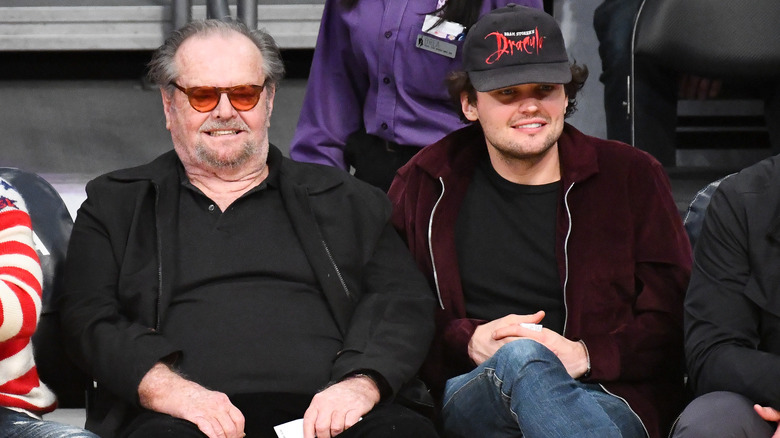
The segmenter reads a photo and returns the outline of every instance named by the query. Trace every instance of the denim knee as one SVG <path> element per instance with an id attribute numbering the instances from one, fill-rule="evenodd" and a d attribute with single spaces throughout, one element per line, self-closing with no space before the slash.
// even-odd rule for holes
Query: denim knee
<path id="1" fill-rule="evenodd" d="M 493 362 L 492 367 L 494 367 L 496 374 L 502 377 L 509 372 L 511 376 L 516 376 L 527 367 L 536 363 L 541 364 L 560 364 L 560 361 L 554 353 L 539 342 L 529 339 L 518 339 L 507 344 L 500 348 L 488 362 Z"/>
<path id="2" fill-rule="evenodd" d="M 541 374 L 540 371 L 560 366 L 564 373 L 565 369 L 559 359 L 547 348 L 534 340 L 526 339 L 518 339 L 503 346 L 491 357 L 469 373 L 452 378 L 447 383 L 444 395 L 445 404 L 455 392 L 470 382 L 473 383 L 479 380 L 492 382 L 484 388 L 490 388 L 505 397 L 509 397 L 515 384 L 522 378 L 535 374 Z M 538 379 L 533 378 L 529 381 L 537 381 Z"/>

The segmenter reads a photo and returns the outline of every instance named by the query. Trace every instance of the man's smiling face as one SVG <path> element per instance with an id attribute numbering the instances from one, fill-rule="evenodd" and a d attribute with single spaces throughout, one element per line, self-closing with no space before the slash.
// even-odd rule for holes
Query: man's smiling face
<path id="1" fill-rule="evenodd" d="M 565 112 L 568 105 L 568 100 L 562 84 L 523 84 L 484 92 L 476 92 L 476 102 L 469 102 L 465 92 L 461 97 L 462 111 L 470 121 L 479 121 L 483 129 L 491 154 L 496 153 L 506 160 L 529 160 L 536 161 L 548 153 L 557 151 L 554 147 L 563 130 Z"/>
<path id="2" fill-rule="evenodd" d="M 184 164 L 207 171 L 214 171 L 223 168 L 240 168 L 244 166 L 254 167 L 265 162 L 268 150 L 268 131 L 273 103 L 274 89 L 265 88 L 256 107 L 246 111 L 237 111 L 231 104 L 226 94 L 220 95 L 218 104 L 212 111 L 198 112 L 190 105 L 187 96 L 178 90 L 171 95 L 163 90 L 163 100 L 167 127 L 171 132 L 175 150 Z M 261 53 L 251 40 L 237 33 L 214 33 L 209 35 L 192 37 L 183 43 L 177 52 L 175 58 L 178 75 L 176 82 L 184 88 L 204 86 L 229 87 L 244 84 L 262 85 L 265 81 Z"/>

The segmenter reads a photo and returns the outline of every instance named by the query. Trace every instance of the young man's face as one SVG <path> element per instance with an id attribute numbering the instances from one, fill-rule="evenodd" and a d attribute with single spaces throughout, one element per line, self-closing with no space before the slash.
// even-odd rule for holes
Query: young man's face
<path id="1" fill-rule="evenodd" d="M 461 96 L 462 109 L 465 116 L 472 121 L 479 121 L 483 129 L 491 154 L 497 153 L 505 160 L 526 160 L 537 161 L 552 152 L 557 153 L 557 141 L 563 130 L 565 112 L 568 105 L 568 100 L 562 84 L 523 84 L 485 92 L 477 92 L 476 102 L 470 103 L 465 92 Z"/>

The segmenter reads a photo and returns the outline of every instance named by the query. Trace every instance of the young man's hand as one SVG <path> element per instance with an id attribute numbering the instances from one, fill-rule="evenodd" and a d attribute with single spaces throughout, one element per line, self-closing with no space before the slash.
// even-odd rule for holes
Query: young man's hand
<path id="1" fill-rule="evenodd" d="M 542 344 L 554 353 L 560 360 L 571 377 L 576 379 L 583 376 L 588 370 L 589 364 L 589 356 L 584 343 L 570 340 L 552 330 L 545 328 L 538 331 L 517 325 L 515 326 L 507 326 L 499 328 L 493 333 L 494 338 L 501 339 L 513 339 L 525 338 L 534 340 Z"/>
<path id="2" fill-rule="evenodd" d="M 523 323 L 537 324 L 541 322 L 545 315 L 543 310 L 531 315 L 508 315 L 477 327 L 468 345 L 468 352 L 471 359 L 478 365 L 490 358 L 504 345 L 515 340 L 523 338 L 535 340 L 549 349 L 560 359 L 570 376 L 574 378 L 579 378 L 587 372 L 589 364 L 589 356 L 584 343 L 572 341 L 551 330 L 544 328 L 539 331 L 523 326 Z"/>
<path id="3" fill-rule="evenodd" d="M 521 336 L 513 333 L 514 328 L 520 328 L 521 323 L 539 324 L 546 314 L 542 310 L 532 315 L 519 315 L 511 314 L 484 324 L 477 327 L 468 345 L 468 353 L 474 364 L 479 365 L 494 355 L 498 349 L 507 343 L 517 339 Z M 497 336 L 494 335 L 500 330 L 507 335 Z"/>

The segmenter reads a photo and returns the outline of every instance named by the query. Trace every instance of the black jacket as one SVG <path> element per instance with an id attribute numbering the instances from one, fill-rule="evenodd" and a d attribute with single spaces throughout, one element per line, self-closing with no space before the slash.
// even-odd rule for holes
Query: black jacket
<path id="1" fill-rule="evenodd" d="M 722 390 L 740 393 L 754 402 L 780 409 L 780 158 L 772 157 L 725 179 L 712 197 L 695 252 L 693 271 L 685 303 L 686 357 L 691 381 L 697 394 Z"/>
<path id="2" fill-rule="evenodd" d="M 87 199 L 79 210 L 70 242 L 66 267 L 66 288 L 59 305 L 68 349 L 98 384 L 96 398 L 88 412 L 87 427 L 104 437 L 109 437 L 140 408 L 137 389 L 141 379 L 157 361 L 180 351 L 158 330 L 172 296 L 171 281 L 177 253 L 176 235 L 178 197 L 181 186 L 176 167 L 181 164 L 172 150 L 148 164 L 103 175 L 87 184 Z M 290 161 L 272 146 L 270 153 L 280 162 L 279 186 L 287 213 L 326 298 L 333 317 L 343 335 L 344 344 L 333 363 L 331 379 L 335 381 L 351 372 L 366 369 L 380 373 L 394 393 L 414 375 L 427 352 L 433 329 L 433 297 L 425 280 L 389 222 L 391 209 L 385 194 L 338 169 Z"/>

